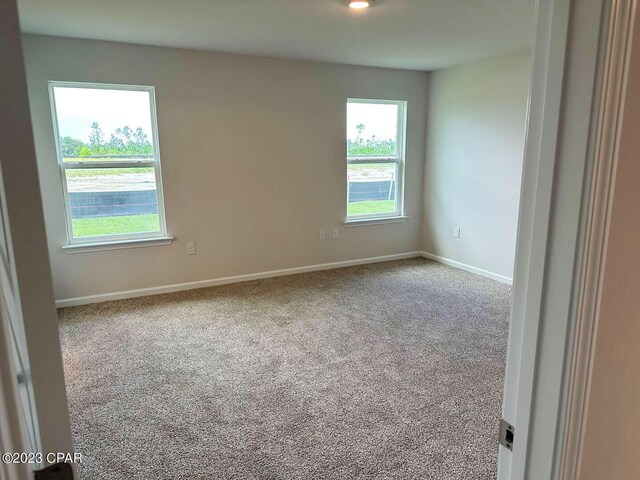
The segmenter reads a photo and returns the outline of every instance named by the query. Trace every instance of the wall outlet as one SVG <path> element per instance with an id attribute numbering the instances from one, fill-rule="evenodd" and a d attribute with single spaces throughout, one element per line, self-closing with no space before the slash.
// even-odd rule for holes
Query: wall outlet
<path id="1" fill-rule="evenodd" d="M 186 246 L 187 254 L 188 255 L 195 255 L 196 253 L 196 246 L 195 242 L 187 242 Z"/>
<path id="2" fill-rule="evenodd" d="M 320 229 L 319 237 L 321 241 L 326 239 L 326 230 L 324 229 Z"/>
<path id="3" fill-rule="evenodd" d="M 340 232 L 338 228 L 334 228 L 333 231 L 333 239 L 339 239 L 340 237 Z"/>
<path id="4" fill-rule="evenodd" d="M 461 231 L 460 227 L 455 227 L 454 230 L 454 238 L 460 238 L 461 232 Z"/>

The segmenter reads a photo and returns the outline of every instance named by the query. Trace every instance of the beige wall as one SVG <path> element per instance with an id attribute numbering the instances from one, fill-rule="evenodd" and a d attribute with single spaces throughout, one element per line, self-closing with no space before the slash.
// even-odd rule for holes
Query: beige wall
<path id="1" fill-rule="evenodd" d="M 282 60 L 51 37 L 26 36 L 24 40 L 30 99 L 56 299 L 61 299 L 324 263 L 416 251 L 420 248 L 421 213 L 427 73 Z M 66 255 L 60 248 L 65 242 L 63 203 L 55 150 L 47 86 L 47 80 L 58 80 L 155 85 L 168 233 L 177 237 L 173 245 Z M 408 221 L 401 223 L 342 229 L 346 206 L 345 105 L 347 97 L 408 100 L 407 161 L 405 197 Z M 341 228 L 341 239 L 319 240 L 319 229 Z M 186 241 L 197 241 L 197 256 L 186 256 Z"/>
<path id="2" fill-rule="evenodd" d="M 599 480 L 603 479 L 636 480 L 640 477 L 640 190 L 640 87 L 640 9 L 636 16 L 635 36 L 632 47 L 630 71 L 623 115 L 621 141 L 606 254 L 603 288 L 596 340 L 580 476 L 580 480 Z"/>
<path id="3" fill-rule="evenodd" d="M 529 50 L 433 72 L 430 76 L 424 193 L 422 250 L 427 252 L 510 278 L 513 274 L 523 158 L 530 64 Z M 461 228 L 461 238 L 453 238 L 456 225 Z"/>

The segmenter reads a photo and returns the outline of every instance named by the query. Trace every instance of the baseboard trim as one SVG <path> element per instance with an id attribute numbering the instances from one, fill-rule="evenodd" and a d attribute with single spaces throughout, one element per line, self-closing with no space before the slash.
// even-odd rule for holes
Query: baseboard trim
<path id="1" fill-rule="evenodd" d="M 56 307 L 60 308 L 109 301 L 168 293 L 248 281 L 317 271 L 397 260 L 424 256 L 423 252 L 415 251 L 405 253 L 358 259 L 320 264 L 247 274 L 190 282 L 138 289 L 85 296 L 56 300 Z"/>
<path id="2" fill-rule="evenodd" d="M 485 277 L 496 280 L 503 283 L 511 285 L 513 284 L 513 279 L 509 277 L 495 273 L 453 260 L 426 252 L 421 252 L 422 256 L 424 257 L 452 267 L 456 268 Z"/>

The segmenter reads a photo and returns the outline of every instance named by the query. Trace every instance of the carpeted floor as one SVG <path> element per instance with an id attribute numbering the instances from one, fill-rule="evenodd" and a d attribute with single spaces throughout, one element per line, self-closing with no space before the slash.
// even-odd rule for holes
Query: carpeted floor
<path id="1" fill-rule="evenodd" d="M 61 309 L 59 315 L 67 385 L 76 450 L 85 456 L 79 471 L 81 480 L 118 479 L 350 479 L 354 478 L 415 479 L 490 479 L 495 478 L 511 287 L 420 258 L 394 262 L 277 278 L 171 294 Z"/>

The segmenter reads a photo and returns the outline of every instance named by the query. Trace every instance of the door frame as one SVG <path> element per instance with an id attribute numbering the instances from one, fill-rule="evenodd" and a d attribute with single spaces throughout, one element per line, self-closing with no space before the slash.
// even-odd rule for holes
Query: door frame
<path id="1" fill-rule="evenodd" d="M 572 357 L 584 264 L 583 260 L 590 207 L 592 178 L 597 156 L 597 136 L 603 87 L 604 57 L 610 42 L 608 21 L 613 0 L 539 0 L 531 80 L 531 88 L 514 283 L 503 409 L 503 418 L 516 427 L 513 452 L 500 446 L 498 473 L 499 480 L 534 478 L 539 479 L 557 479 L 563 466 L 563 454 L 570 439 L 565 435 L 569 390 L 574 375 Z"/>
<path id="2" fill-rule="evenodd" d="M 602 93 L 596 138 L 594 168 L 591 181 L 588 214 L 585 229 L 585 241 L 575 326 L 571 356 L 564 426 L 564 436 L 561 456 L 559 477 L 564 480 L 571 480 L 579 477 L 587 410 L 600 304 L 603 286 L 606 250 L 611 214 L 624 106 L 637 6 L 637 0 L 613 0 L 609 19 L 608 38 L 602 84 Z"/>

